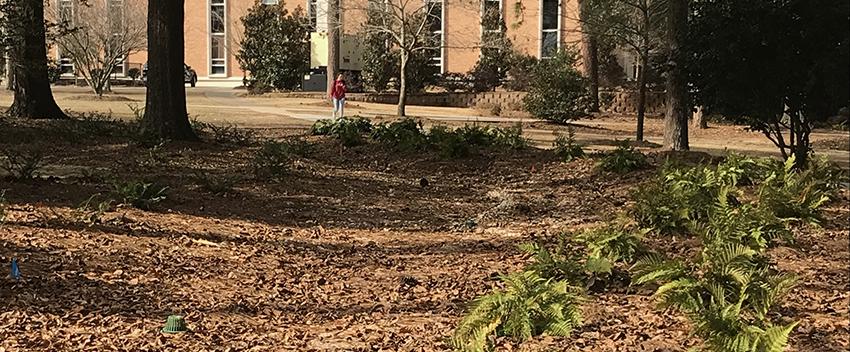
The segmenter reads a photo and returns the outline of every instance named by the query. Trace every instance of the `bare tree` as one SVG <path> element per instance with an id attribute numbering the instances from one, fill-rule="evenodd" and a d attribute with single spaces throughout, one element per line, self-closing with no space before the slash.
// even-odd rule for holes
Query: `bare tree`
<path id="1" fill-rule="evenodd" d="M 639 67 L 637 80 L 638 90 L 636 141 L 644 141 L 644 126 L 647 90 L 647 74 L 650 69 L 649 64 L 650 55 L 661 48 L 662 43 L 661 36 L 667 0 L 582 0 L 580 19 L 583 32 L 590 36 L 607 37 L 619 45 L 633 50 L 638 55 Z"/>
<path id="2" fill-rule="evenodd" d="M 368 34 L 385 34 L 392 47 L 399 50 L 399 87 L 397 116 L 405 116 L 407 88 L 407 66 L 410 59 L 414 54 L 424 51 L 441 49 L 441 39 L 434 38 L 431 26 L 441 25 L 442 2 L 424 0 L 369 0 L 368 4 L 369 8 L 361 9 L 370 14 L 372 20 L 364 23 L 364 31 Z"/>
<path id="3" fill-rule="evenodd" d="M 115 66 L 122 63 L 129 55 L 146 49 L 146 10 L 142 1 L 98 0 L 73 5 L 69 14 L 69 8 L 54 5 L 52 13 L 63 33 L 55 41 L 64 56 L 71 59 L 78 74 L 82 76 L 92 90 L 99 96 L 109 89 L 110 76 L 114 73 Z"/>

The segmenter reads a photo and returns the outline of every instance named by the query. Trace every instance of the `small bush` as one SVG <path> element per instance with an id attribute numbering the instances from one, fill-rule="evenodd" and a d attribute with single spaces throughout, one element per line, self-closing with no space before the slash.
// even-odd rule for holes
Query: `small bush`
<path id="1" fill-rule="evenodd" d="M 450 159 L 455 159 L 468 157 L 471 153 L 471 148 L 459 134 L 444 126 L 435 126 L 430 129 L 428 136 L 428 140 L 434 149 L 436 149 L 441 158 Z"/>
<path id="2" fill-rule="evenodd" d="M 37 176 L 37 173 L 46 165 L 44 155 L 40 150 L 28 151 L 19 151 L 7 149 L 0 151 L 0 155 L 4 156 L 6 160 L 0 165 L 0 169 L 4 170 L 14 179 L 22 180 L 31 179 Z"/>
<path id="3" fill-rule="evenodd" d="M 364 143 L 363 135 L 371 133 L 373 126 L 371 122 L 367 119 L 362 117 L 358 117 L 350 118 L 345 117 L 333 120 L 318 120 L 311 128 L 311 134 L 316 135 L 325 135 L 332 136 L 340 140 L 344 146 L 349 147 L 359 145 Z"/>
<path id="4" fill-rule="evenodd" d="M 634 284 L 654 283 L 660 285 L 654 295 L 664 306 L 679 310 L 690 320 L 697 335 L 702 337 L 708 350 L 713 351 L 783 351 L 787 344 L 788 336 L 797 323 L 779 325 L 773 322 L 771 308 L 793 287 L 796 280 L 793 276 L 776 272 L 756 251 L 733 241 L 704 244 L 704 249 L 693 264 L 667 259 L 657 255 L 648 256 L 637 263 L 633 269 L 635 275 Z"/>
<path id="5" fill-rule="evenodd" d="M 637 258 L 645 253 L 645 249 L 643 245 L 643 239 L 649 230 L 638 230 L 630 228 L 623 224 L 606 224 L 605 226 L 587 230 L 575 237 L 576 241 L 585 245 L 587 248 L 588 257 L 597 260 L 603 260 L 608 261 L 610 266 L 617 262 L 633 263 Z"/>
<path id="6" fill-rule="evenodd" d="M 131 181 L 124 183 L 115 183 L 113 191 L 114 195 L 122 205 L 130 205 L 139 209 L 145 210 L 149 210 L 155 205 L 165 200 L 168 187 L 153 183 L 149 183 L 138 181 Z"/>
<path id="7" fill-rule="evenodd" d="M 644 155 L 636 150 L 630 145 L 628 140 L 618 142 L 618 146 L 615 150 L 608 153 L 603 157 L 599 166 L 602 171 L 613 172 L 623 174 L 644 168 L 649 165 Z"/>
<path id="8" fill-rule="evenodd" d="M 252 164 L 254 175 L 259 179 L 279 179 L 283 177 L 289 169 L 289 164 L 292 158 L 292 152 L 289 144 L 275 141 L 265 141 L 255 155 Z"/>
<path id="9" fill-rule="evenodd" d="M 544 333 L 554 336 L 568 336 L 574 328 L 580 326 L 582 320 L 579 307 L 580 297 L 578 291 L 563 281 L 546 280 L 533 272 L 522 272 L 502 277 L 505 288 L 479 298 L 474 301 L 467 315 L 460 323 L 455 331 L 451 340 L 453 347 L 465 351 L 487 351 L 492 349 L 490 338 L 498 336 L 507 336 L 519 341 L 525 341 L 533 337 Z"/>
<path id="10" fill-rule="evenodd" d="M 201 171 L 197 171 L 193 176 L 195 183 L 204 191 L 218 195 L 232 193 L 234 187 L 239 178 L 225 175 L 214 175 Z"/>
<path id="11" fill-rule="evenodd" d="M 566 51 L 561 51 L 554 58 L 542 61 L 534 67 L 533 78 L 528 89 L 528 93 L 523 100 L 525 110 L 536 117 L 559 123 L 566 123 L 572 120 L 588 116 L 591 106 L 591 102 L 585 79 L 575 68 L 578 58 L 577 53 Z"/>
<path id="12" fill-rule="evenodd" d="M 469 91 L 472 89 L 469 77 L 462 73 L 457 73 L 451 72 L 442 75 L 437 83 L 438 86 L 444 89 L 448 92 L 457 92 L 459 91 L 464 92 Z"/>
<path id="13" fill-rule="evenodd" d="M 222 125 L 208 124 L 206 126 L 212 135 L 214 140 L 216 143 L 241 146 L 248 146 L 253 144 L 256 138 L 256 134 L 253 130 L 240 128 L 235 124 L 230 123 Z"/>
<path id="14" fill-rule="evenodd" d="M 817 167 L 810 166 L 807 170 L 798 171 L 794 167 L 795 159 L 793 156 L 786 161 L 781 169 L 776 170 L 767 177 L 761 185 L 758 192 L 760 208 L 769 210 L 781 218 L 793 218 L 812 223 L 818 223 L 820 219 L 820 207 L 825 203 L 830 200 L 838 186 L 839 172 L 829 170 L 829 165 Z"/>
<path id="15" fill-rule="evenodd" d="M 561 160 L 567 162 L 572 161 L 570 160 L 586 157 L 581 145 L 576 142 L 574 129 L 569 126 L 567 135 L 558 135 L 553 144 L 553 150 L 555 155 Z"/>
<path id="16" fill-rule="evenodd" d="M 428 143 L 428 137 L 425 133 L 422 124 L 412 119 L 407 118 L 390 123 L 382 123 L 375 126 L 371 134 L 372 139 L 397 151 L 404 152 L 409 152 L 421 150 L 427 147 Z"/>
<path id="17" fill-rule="evenodd" d="M 513 91 L 528 91 L 532 85 L 534 80 L 534 75 L 535 69 L 539 62 L 536 57 L 524 54 L 514 53 L 511 57 L 511 64 L 508 69 L 508 80 L 504 86 L 507 89 Z"/>
<path id="18" fill-rule="evenodd" d="M 508 128 L 496 128 L 492 130 L 493 134 L 493 142 L 495 145 L 515 150 L 526 149 L 529 145 L 528 140 L 523 137 L 523 131 L 521 123 L 518 123 L 513 126 Z"/>
<path id="19" fill-rule="evenodd" d="M 113 205 L 113 200 L 110 199 L 100 200 L 100 194 L 95 194 L 82 203 L 73 211 L 73 215 L 76 221 L 83 223 L 90 226 L 101 223 L 103 220 L 104 214 L 112 209 Z"/>

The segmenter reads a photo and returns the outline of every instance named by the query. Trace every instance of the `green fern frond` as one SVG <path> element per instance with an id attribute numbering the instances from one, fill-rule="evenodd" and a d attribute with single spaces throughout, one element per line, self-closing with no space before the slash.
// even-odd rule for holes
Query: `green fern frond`
<path id="1" fill-rule="evenodd" d="M 784 326 L 776 326 L 768 328 L 761 337 L 757 346 L 756 351 L 761 352 L 783 352 L 787 346 L 789 337 L 794 328 L 798 325 L 798 322 L 794 322 Z"/>

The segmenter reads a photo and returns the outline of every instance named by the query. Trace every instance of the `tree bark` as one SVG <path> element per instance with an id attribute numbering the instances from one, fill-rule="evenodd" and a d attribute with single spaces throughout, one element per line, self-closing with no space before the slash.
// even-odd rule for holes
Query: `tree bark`
<path id="1" fill-rule="evenodd" d="M 707 129 L 708 127 L 707 118 L 706 120 L 704 109 L 702 106 L 698 106 L 692 115 L 691 127 L 695 129 Z"/>
<path id="2" fill-rule="evenodd" d="M 689 149 L 688 132 L 688 115 L 690 111 L 690 106 L 688 96 L 686 75 L 680 52 L 683 42 L 683 38 L 687 29 L 687 0 L 669 0 L 668 5 L 667 22 L 668 28 L 666 34 L 669 54 L 665 80 L 666 92 L 666 107 L 664 137 L 664 147 L 669 150 L 682 151 Z"/>
<path id="3" fill-rule="evenodd" d="M 8 114 L 15 117 L 39 119 L 63 119 L 68 117 L 59 107 L 55 101 L 51 89 L 48 74 L 44 9 L 44 2 L 40 0 L 20 0 L 13 12 L 7 13 L 9 24 L 16 28 L 7 28 L 14 37 L 14 45 L 10 48 L 11 76 L 15 78 L 11 80 L 14 96 L 12 106 L 8 110 Z"/>
<path id="4" fill-rule="evenodd" d="M 328 82 L 327 87 L 327 94 L 330 96 L 332 88 L 337 76 L 340 71 L 339 62 L 340 34 L 339 7 L 339 0 L 329 0 L 328 5 L 328 12 L 327 16 L 328 28 L 328 54 L 326 70 Z"/>
<path id="5" fill-rule="evenodd" d="M 409 58 L 409 54 L 404 51 L 405 50 L 400 50 L 400 69 L 399 90 L 397 111 L 397 115 L 400 117 L 406 116 L 406 69 Z"/>
<path id="6" fill-rule="evenodd" d="M 194 140 L 198 139 L 190 125 L 186 108 L 186 101 L 184 77 L 184 0 L 148 0 L 148 70 L 147 97 L 141 132 L 147 137 L 178 140 Z"/>
<path id="7" fill-rule="evenodd" d="M 636 141 L 640 142 L 644 141 L 644 135 L 645 113 L 646 107 L 647 85 L 647 77 L 646 73 L 648 60 L 648 53 L 644 52 L 639 55 L 640 64 L 639 62 L 640 69 L 638 76 L 638 89 L 637 114 Z"/>
<path id="8" fill-rule="evenodd" d="M 582 39 L 582 46 L 581 48 L 585 74 L 589 82 L 589 88 L 591 99 L 591 112 L 599 112 L 599 81 L 598 54 L 597 39 L 593 32 L 593 28 L 587 22 L 590 0 L 580 0 L 579 16 L 581 21 Z"/>

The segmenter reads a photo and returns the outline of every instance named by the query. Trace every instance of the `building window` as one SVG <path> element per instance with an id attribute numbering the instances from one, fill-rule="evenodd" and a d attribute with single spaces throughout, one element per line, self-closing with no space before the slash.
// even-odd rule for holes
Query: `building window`
<path id="1" fill-rule="evenodd" d="M 482 30 L 484 33 L 491 32 L 501 32 L 502 15 L 502 5 L 501 0 L 484 0 L 482 7 Z"/>
<path id="2" fill-rule="evenodd" d="M 279 4 L 279 0 L 262 0 L 261 3 L 261 4 L 268 5 L 275 5 Z"/>
<path id="3" fill-rule="evenodd" d="M 557 52 L 560 46 L 560 0 L 542 0 L 541 23 L 541 46 L 540 55 L 541 59 L 545 59 L 553 57 Z"/>
<path id="4" fill-rule="evenodd" d="M 443 52 L 442 48 L 443 44 L 443 14 L 443 4 L 441 0 L 428 0 L 427 12 L 428 16 L 427 20 L 432 37 L 433 49 L 430 50 L 431 54 L 431 64 L 438 67 L 441 73 L 443 72 Z"/>
<path id="5" fill-rule="evenodd" d="M 226 75 L 226 27 L 225 4 L 225 0 L 210 0 L 210 75 Z"/>
<path id="6" fill-rule="evenodd" d="M 58 0 L 58 4 L 59 20 L 65 23 L 69 27 L 73 27 L 74 23 L 74 0 Z M 57 57 L 62 74 L 72 74 L 74 71 L 74 66 L 71 58 L 68 57 L 63 54 L 61 47 L 57 48 Z"/>
<path id="7" fill-rule="evenodd" d="M 125 33 L 125 25 L 124 21 L 125 11 L 124 0 L 108 0 L 107 15 L 110 30 L 115 41 L 109 45 L 114 52 L 119 51 L 124 49 L 117 47 L 123 43 L 122 42 L 121 38 Z M 121 76 L 125 75 L 126 65 L 126 58 L 122 56 L 122 57 L 116 59 L 115 65 L 113 69 L 113 75 Z"/>
<path id="8" fill-rule="evenodd" d="M 317 21 L 318 16 L 317 14 L 318 4 L 318 0 L 307 0 L 307 13 L 309 20 L 309 31 L 316 31 Z"/>

